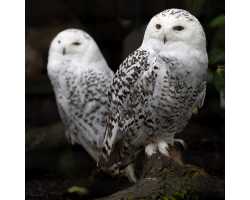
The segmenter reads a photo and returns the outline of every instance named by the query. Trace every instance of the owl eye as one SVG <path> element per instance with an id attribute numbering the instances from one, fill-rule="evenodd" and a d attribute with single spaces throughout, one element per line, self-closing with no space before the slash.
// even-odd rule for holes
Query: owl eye
<path id="1" fill-rule="evenodd" d="M 75 43 L 72 44 L 74 45 L 80 45 L 80 43 L 79 42 L 75 42 Z"/>
<path id="2" fill-rule="evenodd" d="M 161 27 L 160 23 L 159 25 L 158 23 L 156 26 L 157 29 L 160 29 Z"/>
<path id="3" fill-rule="evenodd" d="M 58 42 L 60 45 L 60 40 Z"/>
<path id="4" fill-rule="evenodd" d="M 181 31 L 185 28 L 181 26 L 177 26 L 173 28 L 178 31 Z"/>

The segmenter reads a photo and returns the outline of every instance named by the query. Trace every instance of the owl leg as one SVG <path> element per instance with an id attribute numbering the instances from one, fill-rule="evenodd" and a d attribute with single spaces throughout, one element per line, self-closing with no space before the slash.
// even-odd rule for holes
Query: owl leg
<path id="1" fill-rule="evenodd" d="M 156 143 L 152 143 L 152 142 L 148 144 L 145 149 L 145 153 L 146 153 L 148 157 L 150 157 L 154 154 L 156 153 L 157 149 L 157 144 Z"/>
<path id="2" fill-rule="evenodd" d="M 159 141 L 157 144 L 159 150 L 163 155 L 167 156 L 171 156 L 168 144 L 167 143 L 163 141 Z"/>
<path id="3" fill-rule="evenodd" d="M 180 146 L 182 150 L 186 150 L 187 152 L 188 147 L 187 149 L 187 145 L 183 140 L 179 139 L 173 139 L 174 143 L 174 146 L 178 147 L 177 148 L 177 150 Z"/>

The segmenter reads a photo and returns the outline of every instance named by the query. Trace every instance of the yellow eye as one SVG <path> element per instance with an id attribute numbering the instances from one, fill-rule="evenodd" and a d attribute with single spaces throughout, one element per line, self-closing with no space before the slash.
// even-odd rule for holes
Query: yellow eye
<path id="1" fill-rule="evenodd" d="M 159 25 L 158 23 L 156 26 L 157 29 L 160 29 L 161 27 L 160 23 Z"/>
<path id="2" fill-rule="evenodd" d="M 178 31 L 181 31 L 185 28 L 181 26 L 177 26 L 173 28 Z"/>
<path id="3" fill-rule="evenodd" d="M 75 43 L 72 44 L 74 45 L 80 45 L 80 43 L 79 42 L 75 42 Z"/>

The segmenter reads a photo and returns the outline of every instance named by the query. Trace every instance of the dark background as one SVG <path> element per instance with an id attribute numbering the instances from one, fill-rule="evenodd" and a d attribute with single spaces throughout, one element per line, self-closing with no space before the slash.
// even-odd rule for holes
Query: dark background
<path id="1" fill-rule="evenodd" d="M 25 110 L 26 152 L 26 190 L 25 195 L 27 199 L 91 199 L 107 195 L 130 186 L 126 178 L 114 179 L 103 173 L 96 173 L 95 163 L 82 147 L 77 145 L 73 146 L 69 145 L 64 136 L 64 130 L 58 112 L 52 86 L 47 75 L 46 67 L 49 47 L 52 40 L 60 31 L 70 28 L 77 28 L 88 32 L 95 40 L 112 70 L 116 72 L 121 62 L 131 53 L 138 48 L 141 44 L 146 26 L 150 19 L 156 14 L 168 8 L 181 8 L 189 11 L 199 19 L 205 31 L 207 40 L 207 50 L 210 60 L 225 51 L 225 25 L 223 24 L 209 29 L 209 23 L 218 16 L 225 13 L 225 2 L 220 0 L 196 1 L 195 7 L 192 0 L 178 1 L 154 0 L 92 0 L 88 1 L 80 0 L 26 0 L 25 8 Z M 208 83 L 206 99 L 202 108 L 192 116 L 186 128 L 180 133 L 175 136 L 184 140 L 188 145 L 189 150 L 183 153 L 183 159 L 185 163 L 195 165 L 202 168 L 211 175 L 217 176 L 225 180 L 225 114 L 224 100 L 220 97 L 220 93 L 216 90 L 213 83 Z M 84 187 L 89 190 L 89 195 L 85 196 L 75 193 L 68 193 L 67 189 L 74 185 Z M 217 65 L 226 65 L 223 55 L 214 62 L 210 62 L 209 69 L 213 72 L 217 69 Z M 136 167 L 136 171 L 138 178 L 141 171 L 140 162 Z"/>

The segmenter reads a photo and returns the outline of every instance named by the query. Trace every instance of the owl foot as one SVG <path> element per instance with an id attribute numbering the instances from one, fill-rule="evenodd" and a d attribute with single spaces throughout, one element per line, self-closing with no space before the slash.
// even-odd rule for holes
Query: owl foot
<path id="1" fill-rule="evenodd" d="M 163 141 L 161 141 L 157 143 L 158 148 L 160 152 L 161 153 L 166 156 L 171 156 L 171 155 L 168 144 L 165 142 Z"/>
<path id="2" fill-rule="evenodd" d="M 146 146 L 145 151 L 146 155 L 149 157 L 150 157 L 154 154 L 156 153 L 157 149 L 157 144 L 155 143 L 150 143 Z"/>
<path id="3" fill-rule="evenodd" d="M 166 156 L 171 156 L 171 155 L 168 144 L 167 143 L 163 141 L 160 141 L 156 143 L 151 143 L 147 145 L 145 149 L 145 153 L 146 153 L 148 157 L 150 157 L 154 154 L 156 154 L 157 150 L 158 149 L 160 153 L 161 153 Z"/>
<path id="4" fill-rule="evenodd" d="M 178 150 L 180 146 L 181 150 L 183 150 L 187 151 L 188 148 L 187 145 L 183 140 L 179 139 L 173 139 L 174 143 L 174 144 L 177 148 Z"/>

